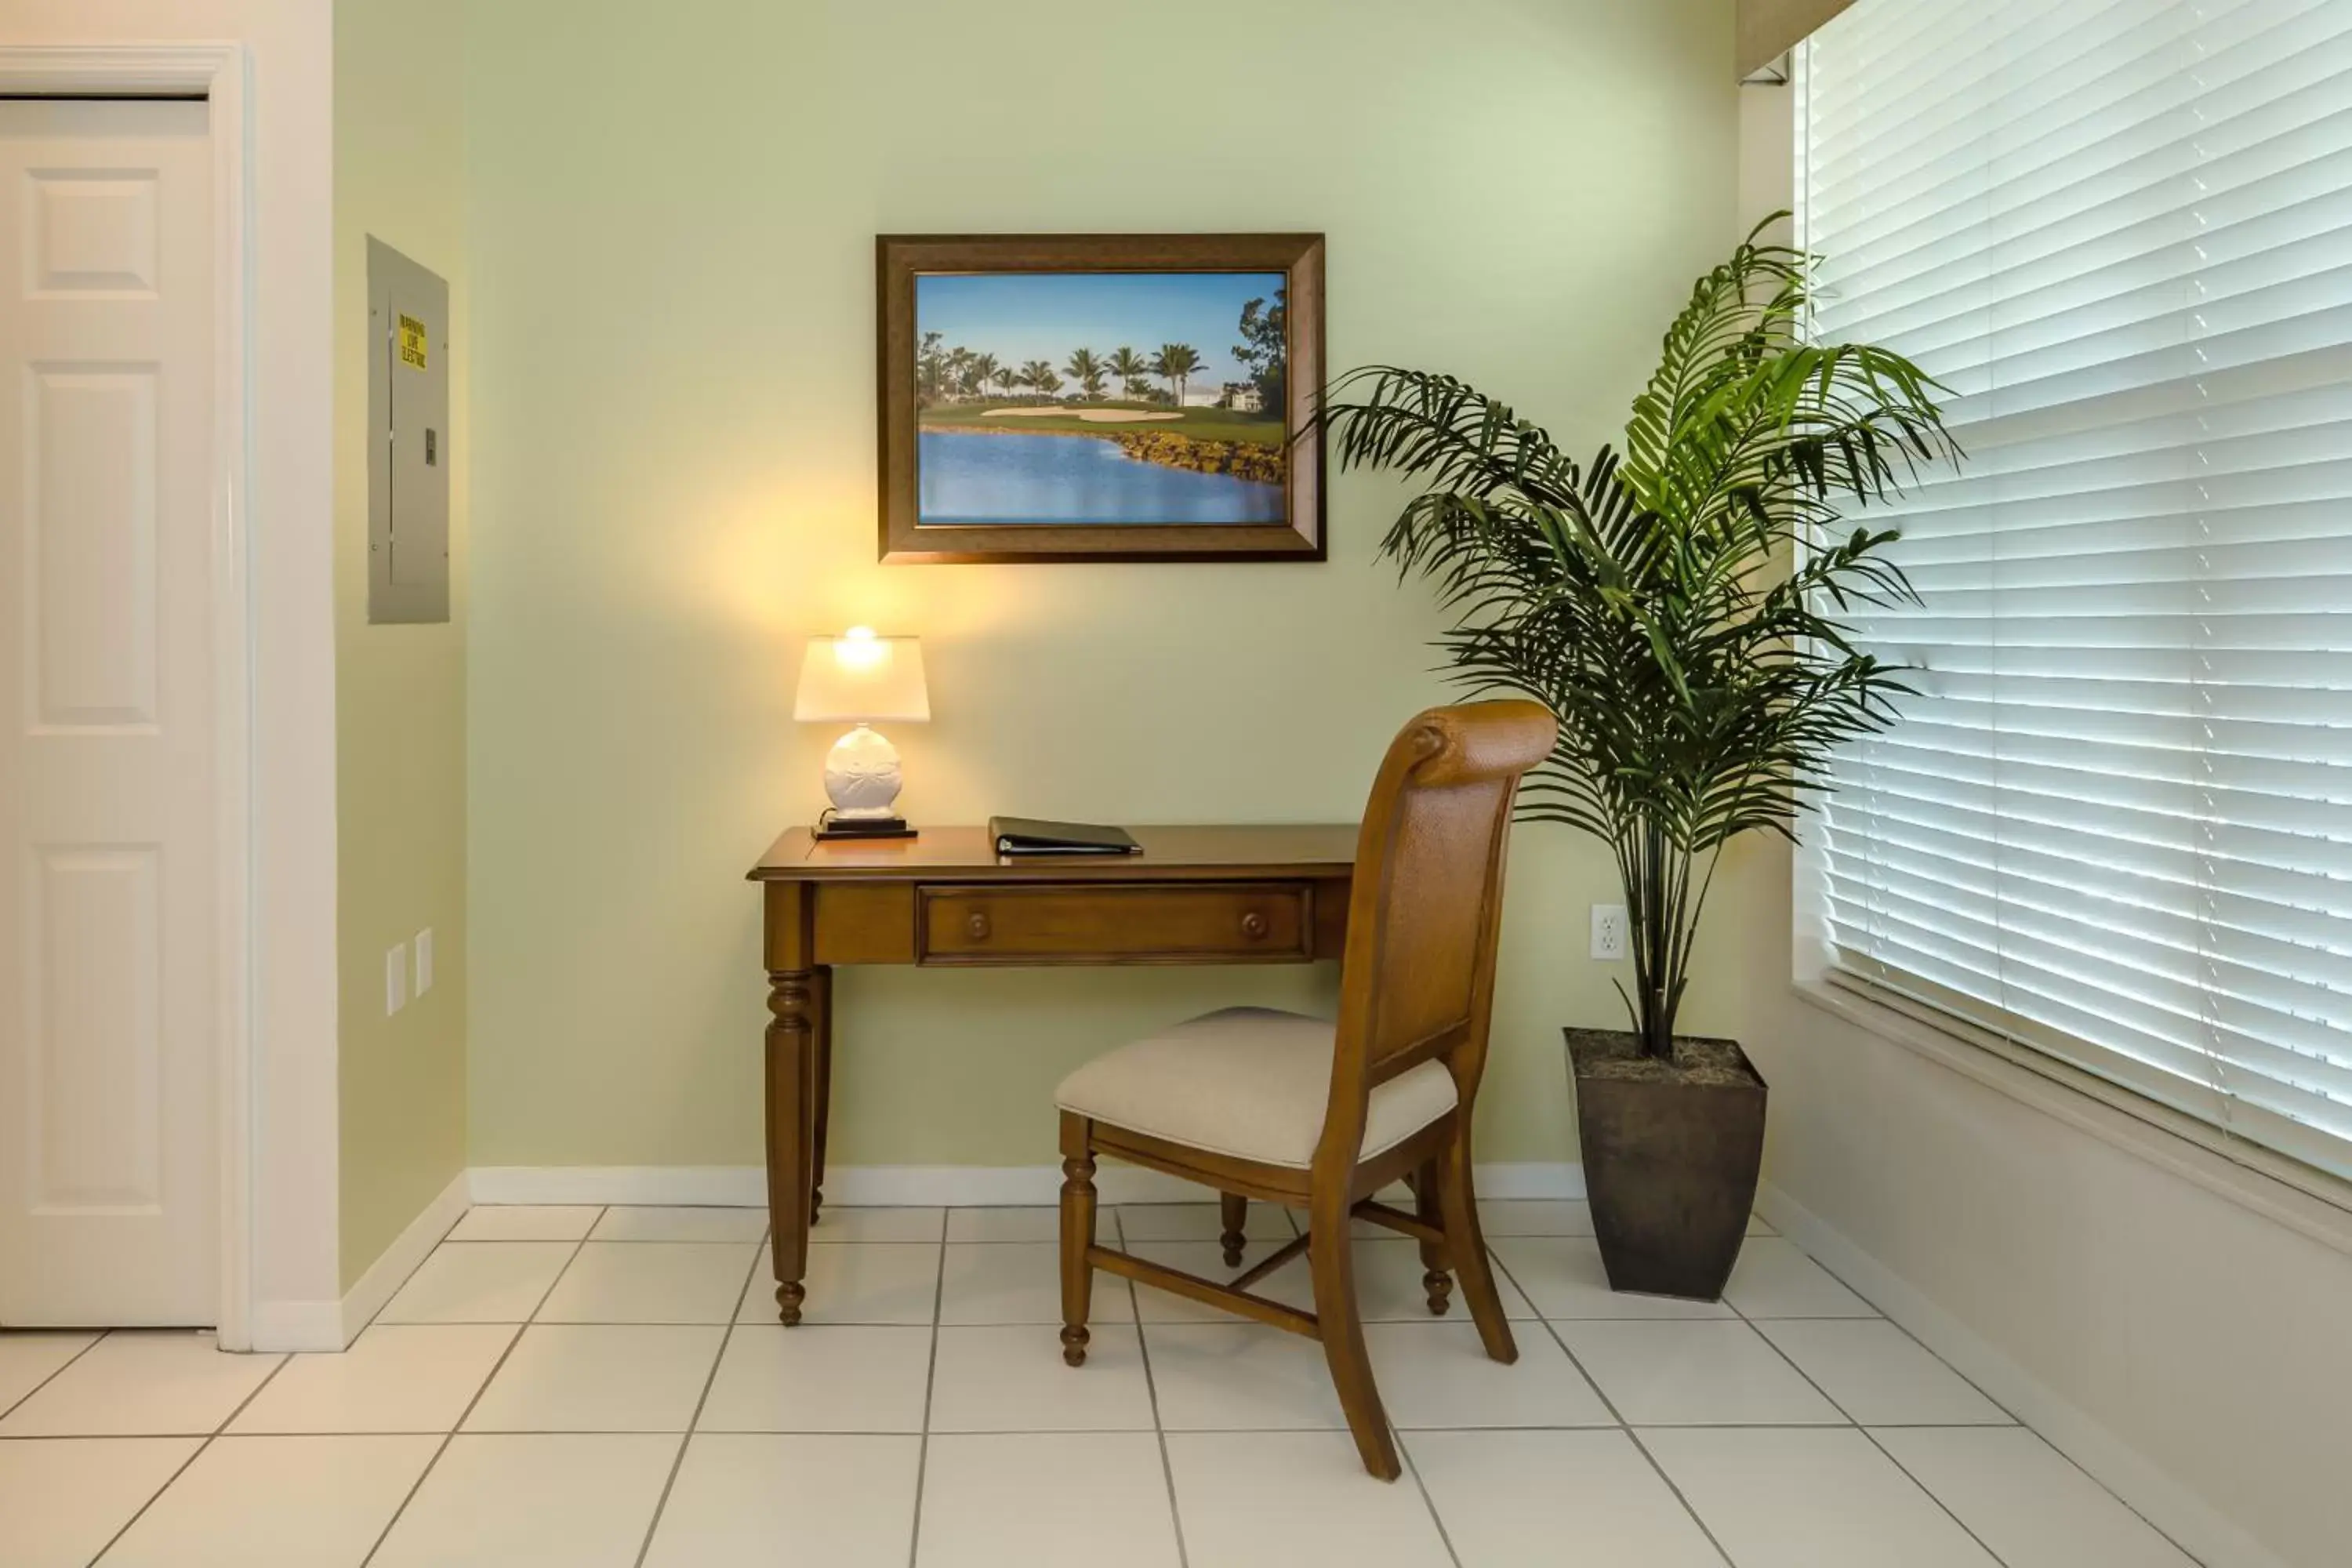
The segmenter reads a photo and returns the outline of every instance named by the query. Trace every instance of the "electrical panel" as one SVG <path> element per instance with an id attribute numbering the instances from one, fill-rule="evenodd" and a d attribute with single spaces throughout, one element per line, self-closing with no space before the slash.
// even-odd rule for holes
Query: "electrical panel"
<path id="1" fill-rule="evenodd" d="M 427 623 L 449 620 L 449 377 L 447 288 L 444 279 L 373 237 L 367 242 L 370 319 L 369 618 L 372 623 Z"/>

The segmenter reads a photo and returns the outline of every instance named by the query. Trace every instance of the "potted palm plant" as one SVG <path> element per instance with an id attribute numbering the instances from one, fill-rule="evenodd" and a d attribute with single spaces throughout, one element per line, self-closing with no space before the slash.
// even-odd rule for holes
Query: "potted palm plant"
<path id="1" fill-rule="evenodd" d="M 1683 1037 L 1675 1027 L 1710 882 L 1725 845 L 1751 831 L 1795 837 L 1798 812 L 1838 747 L 1890 723 L 1904 671 L 1853 647 L 1842 617 L 1856 605 L 1912 599 L 1911 584 L 1884 552 L 1895 532 L 1842 526 L 1841 515 L 1893 494 L 1924 465 L 1959 455 L 1940 419 L 1938 384 L 1904 357 L 1877 346 L 1806 342 L 1807 257 L 1763 239 L 1763 226 L 1702 279 L 1665 336 L 1658 370 L 1634 404 L 1623 447 L 1579 465 L 1543 430 L 1454 377 L 1380 365 L 1353 372 L 1327 390 L 1317 419 L 1332 432 L 1340 466 L 1388 469 L 1426 482 L 1385 535 L 1382 553 L 1434 583 L 1456 622 L 1440 641 L 1454 678 L 1477 692 L 1515 692 L 1546 702 L 1560 721 L 1556 751 L 1525 784 L 1520 816 L 1591 833 L 1613 851 L 1630 919 L 1630 1030 L 1568 1028 L 1586 1185 L 1613 1289 L 1716 1300 L 1738 1256 L 1761 1162 L 1766 1089 L 1736 1041 Z"/>

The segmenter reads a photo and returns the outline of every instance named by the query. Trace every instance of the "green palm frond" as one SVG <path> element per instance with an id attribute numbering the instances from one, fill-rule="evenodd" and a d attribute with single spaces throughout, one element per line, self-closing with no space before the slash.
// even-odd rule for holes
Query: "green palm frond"
<path id="1" fill-rule="evenodd" d="M 1525 782 L 1520 815 L 1590 833 L 1612 846 L 1632 911 L 1637 994 L 1627 1000 L 1649 1050 L 1666 1053 L 1716 858 L 1729 839 L 1758 831 L 1794 837 L 1801 803 L 1823 785 L 1838 750 L 1893 721 L 1905 672 L 1856 649 L 1845 616 L 1914 597 L 1904 574 L 1885 553 L 1895 532 L 1844 526 L 1842 517 L 1896 494 L 1927 466 L 1958 458 L 1936 401 L 1943 388 L 1901 355 L 1874 345 L 1811 343 L 1802 338 L 1809 258 L 1762 240 L 1763 226 L 1701 279 L 1664 337 L 1657 371 L 1634 402 L 1622 457 L 1606 447 L 1588 464 L 1570 460 L 1545 430 L 1457 378 L 1384 365 L 1355 371 L 1326 389 L 1312 426 L 1328 430 L 1339 467 L 1391 469 L 1428 486 L 1404 506 L 1381 544 L 1404 575 L 1429 578 L 1454 619 L 1439 642 L 1453 677 L 1474 694 L 1517 694 L 1545 702 L 1560 720 L 1556 751 Z"/>
<path id="2" fill-rule="evenodd" d="M 1549 505 L 1565 505 L 1580 485 L 1576 468 L 1540 427 L 1518 418 L 1512 409 L 1454 377 L 1376 364 L 1350 372 L 1324 391 L 1314 420 L 1334 433 L 1339 467 L 1386 468 L 1414 477 L 1424 477 L 1440 489 L 1480 495 L 1508 488 Z"/>

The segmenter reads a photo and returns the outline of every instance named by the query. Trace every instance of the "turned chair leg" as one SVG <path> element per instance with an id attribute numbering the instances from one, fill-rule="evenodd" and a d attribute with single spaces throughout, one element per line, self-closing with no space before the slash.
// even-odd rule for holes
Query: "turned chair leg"
<path id="1" fill-rule="evenodd" d="M 1420 1246 L 1420 1256 L 1424 1267 L 1423 1285 L 1430 1314 L 1443 1316 L 1448 1311 L 1453 1281 L 1448 1272 L 1447 1248 L 1438 1244 L 1423 1240 Z M 1423 1220 L 1444 1229 L 1438 1193 L 1437 1161 L 1433 1160 L 1423 1165 L 1414 1174 L 1411 1184 L 1414 1194 L 1416 1215 Z"/>
<path id="2" fill-rule="evenodd" d="M 1073 1368 L 1084 1364 L 1090 1335 L 1087 1328 L 1093 1268 L 1087 1255 L 1095 1241 L 1097 1201 L 1093 1179 L 1097 1163 L 1089 1148 L 1090 1124 L 1085 1118 L 1065 1113 L 1060 1123 L 1065 1178 L 1060 1195 L 1060 1262 L 1064 1325 L 1060 1336 L 1065 1362 Z"/>
<path id="3" fill-rule="evenodd" d="M 1239 1267 L 1243 1259 L 1245 1243 L 1244 1232 L 1248 1200 L 1242 1194 L 1225 1193 L 1220 1194 L 1222 1227 L 1221 1241 L 1223 1261 L 1228 1268 Z"/>
<path id="4" fill-rule="evenodd" d="M 1362 1331 L 1353 1271 L 1353 1238 L 1346 1205 L 1318 1205 L 1312 1211 L 1308 1252 L 1320 1338 L 1342 1409 L 1367 1471 L 1377 1479 L 1393 1482 L 1402 1471 L 1374 1378 Z"/>
<path id="5" fill-rule="evenodd" d="M 1454 1136 L 1433 1163 L 1439 1206 L 1466 1304 L 1489 1357 L 1509 1364 L 1518 1359 L 1516 1342 L 1498 1294 L 1478 1215 L 1474 1182 L 1469 1132 L 1466 1125 L 1458 1127 Z"/>

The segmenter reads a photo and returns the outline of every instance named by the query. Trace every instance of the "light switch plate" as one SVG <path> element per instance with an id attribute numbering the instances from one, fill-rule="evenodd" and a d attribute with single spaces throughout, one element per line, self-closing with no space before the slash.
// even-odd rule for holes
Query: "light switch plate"
<path id="1" fill-rule="evenodd" d="M 434 934 L 431 928 L 425 928 L 414 936 L 414 994 L 421 998 L 434 984 Z"/>
<path id="2" fill-rule="evenodd" d="M 401 943 L 387 951 L 385 957 L 385 1010 L 387 1016 L 395 1014 L 405 1005 L 407 999 L 407 957 L 406 943 Z"/>
<path id="3" fill-rule="evenodd" d="M 1629 922 L 1626 906 L 1620 904 L 1593 904 L 1591 909 L 1590 957 L 1596 961 L 1617 961 L 1626 957 Z"/>

